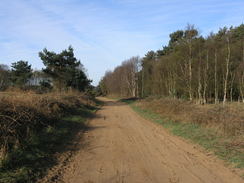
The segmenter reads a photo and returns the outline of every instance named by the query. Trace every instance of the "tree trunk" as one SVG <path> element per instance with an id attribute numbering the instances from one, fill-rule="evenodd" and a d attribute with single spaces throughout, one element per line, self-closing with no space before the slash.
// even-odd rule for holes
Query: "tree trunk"
<path id="1" fill-rule="evenodd" d="M 142 69 L 142 74 L 141 81 L 142 79 L 141 84 L 141 96 L 143 99 L 144 95 L 144 69 Z"/>
<path id="2" fill-rule="evenodd" d="M 232 78 L 231 76 L 231 82 L 230 95 L 230 99 L 232 103 L 233 100 L 233 85 L 235 77 L 235 74 L 231 74 Z"/>
<path id="3" fill-rule="evenodd" d="M 223 104 L 225 104 L 227 99 L 227 95 L 228 83 L 229 72 L 230 58 L 230 41 L 228 37 L 227 40 L 227 51 L 226 66 L 226 71 L 224 81 L 224 91 Z"/>
<path id="4" fill-rule="evenodd" d="M 244 94 L 243 90 L 244 84 L 244 71 L 240 71 L 242 72 L 241 75 L 240 84 L 239 88 L 241 96 L 242 101 L 244 104 Z M 244 40 L 242 43 L 242 65 L 243 63 L 242 67 L 244 67 Z"/>
<path id="5" fill-rule="evenodd" d="M 190 43 L 189 48 L 189 61 L 188 65 L 189 69 L 189 84 L 188 82 L 189 86 L 189 98 L 191 102 L 193 98 L 192 93 L 192 46 L 190 42 L 189 45 Z"/>
<path id="6" fill-rule="evenodd" d="M 204 84 L 203 99 L 203 104 L 205 104 L 207 102 L 206 97 L 208 82 L 208 76 L 209 62 L 209 53 L 207 50 L 206 65 L 204 72 Z"/>
<path id="7" fill-rule="evenodd" d="M 239 88 L 241 96 L 242 101 L 244 104 L 244 94 L 243 90 L 244 80 L 244 73 L 242 73 L 242 75 Z"/>
<path id="8" fill-rule="evenodd" d="M 199 58 L 198 71 L 198 104 L 202 104 L 202 90 L 201 75 L 201 66 L 202 62 L 201 59 L 201 54 L 199 54 Z"/>
<path id="9" fill-rule="evenodd" d="M 217 74 L 217 51 L 215 48 L 215 56 L 214 60 L 215 64 L 214 71 L 214 76 L 215 90 L 215 104 L 217 104 L 219 102 L 218 97 L 218 89 Z"/>

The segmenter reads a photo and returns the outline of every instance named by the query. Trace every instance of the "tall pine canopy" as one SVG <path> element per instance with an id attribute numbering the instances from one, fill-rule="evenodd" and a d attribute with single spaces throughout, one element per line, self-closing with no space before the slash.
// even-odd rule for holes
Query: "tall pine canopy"
<path id="1" fill-rule="evenodd" d="M 27 61 L 24 61 L 20 60 L 20 61 L 13 63 L 12 62 L 11 78 L 12 82 L 15 86 L 22 87 L 27 83 L 28 79 L 30 79 L 32 75 L 32 72 L 31 65 L 29 65 Z"/>
<path id="2" fill-rule="evenodd" d="M 48 51 L 45 47 L 41 53 L 40 51 L 39 56 L 43 62 L 46 68 L 43 69 L 43 72 L 47 74 L 48 76 L 52 78 L 54 87 L 59 90 L 66 89 L 70 87 L 73 88 L 83 91 L 88 87 L 91 81 L 88 79 L 85 73 L 83 65 L 80 62 L 74 55 L 74 51 L 72 47 L 70 46 L 69 45 L 68 49 L 64 50 L 60 53 L 56 53 L 52 51 Z"/>

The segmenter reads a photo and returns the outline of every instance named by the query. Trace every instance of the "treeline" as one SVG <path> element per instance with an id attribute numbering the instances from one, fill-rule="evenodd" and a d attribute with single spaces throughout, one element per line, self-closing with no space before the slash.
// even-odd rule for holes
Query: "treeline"
<path id="1" fill-rule="evenodd" d="M 140 65 L 140 61 L 139 57 L 132 57 L 132 58 L 123 62 L 121 66 L 116 67 L 114 71 L 107 71 L 105 75 L 101 81 L 100 80 L 99 86 L 100 94 L 107 95 L 131 96 L 137 96 L 139 87 L 138 86 L 138 74 Z"/>
<path id="2" fill-rule="evenodd" d="M 70 89 L 75 89 L 80 91 L 84 91 L 90 87 L 91 80 L 88 79 L 85 72 L 85 69 L 81 63 L 74 55 L 74 51 L 71 45 L 68 49 L 64 50 L 60 53 L 56 53 L 43 48 L 43 51 L 39 52 L 39 56 L 43 63 L 45 67 L 40 71 L 34 71 L 28 61 L 21 60 L 13 63 L 12 62 L 11 69 L 6 65 L 0 64 L 0 91 L 6 90 L 10 87 L 19 88 L 25 90 L 32 89 L 36 89 L 42 91 L 40 92 L 53 90 L 64 91 Z"/>
<path id="3" fill-rule="evenodd" d="M 131 97 L 164 96 L 169 96 L 175 98 L 182 98 L 196 101 L 201 104 L 208 103 L 216 103 L 237 100 L 244 101 L 244 23 L 239 26 L 227 28 L 228 27 L 220 28 L 217 33 L 211 33 L 206 37 L 201 36 L 198 31 L 193 25 L 189 25 L 183 30 L 178 30 L 170 34 L 170 39 L 168 45 L 163 47 L 163 49 L 155 51 L 150 51 L 142 58 L 134 57 L 124 62 L 112 71 L 108 71 L 102 79 L 99 84 L 100 93 L 104 95 L 113 95 Z"/>

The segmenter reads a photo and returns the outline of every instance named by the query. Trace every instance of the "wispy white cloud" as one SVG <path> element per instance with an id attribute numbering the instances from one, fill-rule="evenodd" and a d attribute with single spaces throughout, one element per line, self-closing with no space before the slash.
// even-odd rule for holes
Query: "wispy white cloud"
<path id="1" fill-rule="evenodd" d="M 232 24 L 237 25 L 241 23 L 244 19 L 244 2 L 241 0 L 232 1 L 224 0 L 201 0 L 197 1 L 191 0 L 187 0 L 183 2 L 179 0 L 153 0 L 149 1 L 145 0 L 106 0 L 102 1 L 98 0 L 38 0 L 2 0 L 0 6 L 0 47 L 1 51 L 0 62 L 7 64 L 20 59 L 28 60 L 36 68 L 41 68 L 42 64 L 38 56 L 38 52 L 45 47 L 55 51 L 61 51 L 71 44 L 75 49 L 76 56 L 81 59 L 88 71 L 90 77 L 97 83 L 99 79 L 104 73 L 106 69 L 111 69 L 127 58 L 134 55 L 139 55 L 143 56 L 148 50 L 154 49 L 158 49 L 168 41 L 168 34 L 175 30 L 184 28 L 187 22 L 196 24 L 202 30 L 203 34 L 207 34 L 211 30 L 216 31 L 219 27 Z"/>

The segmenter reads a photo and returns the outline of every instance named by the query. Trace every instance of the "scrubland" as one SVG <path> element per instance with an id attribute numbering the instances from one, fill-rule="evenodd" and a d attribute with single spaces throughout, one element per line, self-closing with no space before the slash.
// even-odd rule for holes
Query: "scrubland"
<path id="1" fill-rule="evenodd" d="M 206 127 L 215 128 L 217 133 L 225 135 L 236 136 L 243 135 L 244 129 L 244 104 L 236 102 L 234 103 L 228 103 L 224 105 L 222 104 L 210 104 L 200 105 L 193 102 L 188 101 L 184 100 L 167 98 L 156 99 L 151 97 L 140 101 L 137 105 L 147 108 L 149 108 L 154 111 L 175 121 L 193 122 L 197 124 L 200 124 Z"/>
<path id="2" fill-rule="evenodd" d="M 66 144 L 73 139 L 78 131 L 86 129 L 86 119 L 93 116 L 93 111 L 96 110 L 96 104 L 93 99 L 79 92 L 75 92 L 38 94 L 31 92 L 18 92 L 4 92 L 0 93 L 0 167 L 0 182 L 6 183 L 19 182 L 32 182 L 43 175 L 48 168 L 55 164 L 56 160 L 55 154 L 61 151 Z"/>

